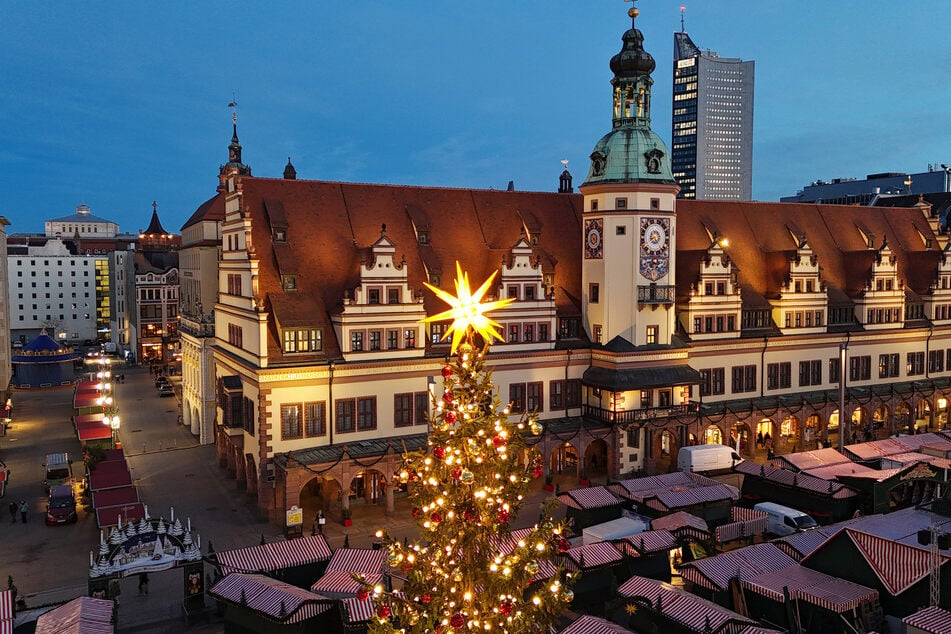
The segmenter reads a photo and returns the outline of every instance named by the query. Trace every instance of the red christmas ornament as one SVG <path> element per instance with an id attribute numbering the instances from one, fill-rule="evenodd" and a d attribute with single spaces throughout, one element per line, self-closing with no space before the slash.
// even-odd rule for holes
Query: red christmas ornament
<path id="1" fill-rule="evenodd" d="M 412 568 L 412 564 L 406 561 L 405 561 L 400 565 L 400 570 L 404 573 L 405 573 L 409 572 Z"/>
<path id="2" fill-rule="evenodd" d="M 437 523 L 441 522 L 443 518 L 442 514 L 440 511 L 436 511 L 431 514 L 430 518 L 432 522 Z"/>
<path id="3" fill-rule="evenodd" d="M 445 390 L 443 397 L 444 402 L 447 404 L 452 404 L 453 400 L 453 395 L 451 391 L 452 390 Z"/>
<path id="4" fill-rule="evenodd" d="M 416 507 L 412 509 L 412 514 L 413 518 L 418 518 L 421 512 L 421 508 Z"/>
<path id="5" fill-rule="evenodd" d="M 456 423 L 457 419 L 456 413 L 453 411 L 447 411 L 444 416 L 444 419 L 447 424 L 451 425 Z"/>
<path id="6" fill-rule="evenodd" d="M 382 619 L 386 619 L 391 615 L 391 610 L 389 606 L 385 605 L 380 605 L 377 610 L 377 615 Z"/>
<path id="7" fill-rule="evenodd" d="M 570 548 L 570 543 L 566 538 L 561 538 L 557 544 L 557 548 L 558 552 L 563 553 L 567 552 Z"/>
<path id="8" fill-rule="evenodd" d="M 464 520 L 468 523 L 473 523 L 477 520 L 477 515 L 470 509 L 464 509 L 463 516 Z"/>
<path id="9" fill-rule="evenodd" d="M 369 595 L 369 592 L 364 588 L 360 588 L 357 592 L 355 597 L 362 601 L 363 600 L 367 599 Z"/>
<path id="10" fill-rule="evenodd" d="M 462 475 L 462 471 L 461 467 L 457 466 L 455 466 L 451 471 L 450 476 L 455 480 L 460 480 Z"/>
<path id="11" fill-rule="evenodd" d="M 421 596 L 421 602 L 424 604 L 429 604 L 431 600 L 431 595 L 427 593 Z"/>
<path id="12" fill-rule="evenodd" d="M 451 366 L 447 365 L 442 368 L 442 375 L 444 379 L 448 379 L 452 376 L 453 372 L 453 370 Z"/>
<path id="13" fill-rule="evenodd" d="M 536 465 L 533 469 L 532 473 L 534 478 L 538 478 L 542 476 L 544 471 L 543 467 L 541 466 Z"/>
<path id="14" fill-rule="evenodd" d="M 454 613 L 450 619 L 450 624 L 453 628 L 457 629 L 461 629 L 465 624 L 465 617 L 460 613 Z"/>
<path id="15" fill-rule="evenodd" d="M 508 522 L 510 516 L 508 510 L 502 509 L 497 513 L 497 518 L 500 523 L 504 523 Z"/>
<path id="16" fill-rule="evenodd" d="M 500 612 L 504 615 L 510 615 L 513 610 L 513 605 L 511 601 L 505 600 L 500 606 Z"/>
<path id="17" fill-rule="evenodd" d="M 444 448 L 442 446 L 438 446 L 433 449 L 433 455 L 436 459 L 441 460 L 444 458 L 445 452 Z"/>
<path id="18" fill-rule="evenodd" d="M 495 435 L 492 440 L 493 445 L 497 448 L 503 447 L 506 443 L 505 438 L 500 435 Z"/>

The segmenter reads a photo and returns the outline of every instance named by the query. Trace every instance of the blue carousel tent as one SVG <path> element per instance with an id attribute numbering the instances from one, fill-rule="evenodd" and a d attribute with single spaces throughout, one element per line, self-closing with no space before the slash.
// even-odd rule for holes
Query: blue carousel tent
<path id="1" fill-rule="evenodd" d="M 11 357 L 14 370 L 12 385 L 18 388 L 45 388 L 71 384 L 75 381 L 73 367 L 73 363 L 80 356 L 70 348 L 61 345 L 44 332 Z"/>

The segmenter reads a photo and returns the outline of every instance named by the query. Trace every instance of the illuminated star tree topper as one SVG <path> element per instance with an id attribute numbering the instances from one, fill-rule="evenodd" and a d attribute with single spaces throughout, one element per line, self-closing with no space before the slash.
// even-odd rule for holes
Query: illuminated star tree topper
<path id="1" fill-rule="evenodd" d="M 447 339 L 452 334 L 451 354 L 453 354 L 464 339 L 470 342 L 474 333 L 479 334 L 487 344 L 493 339 L 503 340 L 500 324 L 486 315 L 490 311 L 503 307 L 514 301 L 514 297 L 482 303 L 482 299 L 490 288 L 497 273 L 496 271 L 473 293 L 470 289 L 468 274 L 463 272 L 460 263 L 456 262 L 457 276 L 455 282 L 456 296 L 425 282 L 425 286 L 432 291 L 441 299 L 451 306 L 450 309 L 424 319 L 424 323 L 453 319 L 441 340 Z"/>

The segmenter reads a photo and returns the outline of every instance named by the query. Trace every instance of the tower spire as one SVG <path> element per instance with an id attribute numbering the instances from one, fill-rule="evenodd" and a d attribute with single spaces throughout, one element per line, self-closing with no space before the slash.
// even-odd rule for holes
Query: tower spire
<path id="1" fill-rule="evenodd" d="M 231 173 L 236 173 L 242 175 L 251 175 L 251 169 L 242 163 L 242 147 L 239 141 L 237 133 L 237 102 L 233 92 L 233 99 L 227 106 L 232 109 L 233 135 L 230 143 L 228 147 L 229 153 L 229 159 L 227 164 L 221 166 L 219 173 L 219 180 Z M 225 182 L 221 180 L 221 183 Z"/>
<path id="2" fill-rule="evenodd" d="M 681 5 L 680 9 L 681 15 L 681 33 L 685 33 L 685 6 Z"/>

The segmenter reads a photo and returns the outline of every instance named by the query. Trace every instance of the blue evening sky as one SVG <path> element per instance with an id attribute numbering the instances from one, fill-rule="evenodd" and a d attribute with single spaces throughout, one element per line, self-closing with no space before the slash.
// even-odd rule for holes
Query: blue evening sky
<path id="1" fill-rule="evenodd" d="M 227 161 L 233 91 L 238 98 L 238 134 L 255 176 L 280 177 L 288 156 L 305 179 L 502 189 L 513 179 L 518 190 L 555 191 L 564 158 L 579 185 L 587 174 L 587 155 L 610 126 L 610 57 L 619 50 L 630 4 L 615 0 L 328 1 L 246 2 L 63 2 L 7 0 L 0 25 L 0 213 L 12 222 L 9 232 L 42 232 L 42 220 L 70 214 L 80 202 L 132 233 L 147 226 L 154 199 L 165 227 L 176 232 L 201 202 L 214 195 L 219 164 Z M 699 47 L 756 62 L 753 192 L 757 200 L 777 200 L 818 178 L 857 177 L 880 171 L 925 172 L 929 163 L 951 163 L 951 63 L 947 35 L 951 6 L 946 0 L 895 1 L 771 2 L 760 0 L 688 0 L 685 29 Z M 680 1 L 641 0 L 638 24 L 659 67 L 654 71 L 653 127 L 669 144 L 672 34 L 680 28 Z"/>

